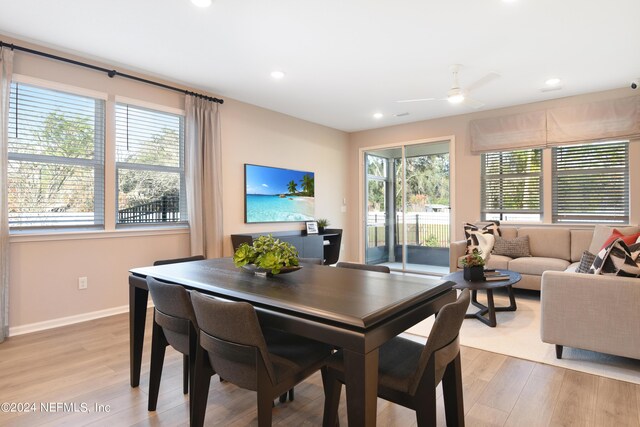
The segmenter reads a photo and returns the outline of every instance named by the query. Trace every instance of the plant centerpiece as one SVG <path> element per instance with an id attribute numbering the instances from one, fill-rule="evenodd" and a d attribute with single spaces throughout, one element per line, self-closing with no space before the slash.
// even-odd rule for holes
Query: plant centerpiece
<path id="1" fill-rule="evenodd" d="M 462 259 L 463 271 L 463 276 L 465 280 L 472 281 L 480 281 L 484 280 L 484 273 L 485 259 L 481 256 L 482 252 L 476 248 L 474 248 L 472 253 L 468 254 Z"/>
<path id="2" fill-rule="evenodd" d="M 276 275 L 282 273 L 286 273 L 300 269 L 298 259 L 298 253 L 295 247 L 288 243 L 275 238 L 271 235 L 261 236 L 254 240 L 252 245 L 245 243 L 241 244 L 234 254 L 233 258 L 235 267 L 244 268 L 257 274 Z"/>
<path id="3" fill-rule="evenodd" d="M 316 222 L 317 222 L 318 230 L 319 234 L 323 234 L 325 230 L 325 228 L 329 226 L 330 224 L 329 220 L 327 219 L 317 219 Z"/>

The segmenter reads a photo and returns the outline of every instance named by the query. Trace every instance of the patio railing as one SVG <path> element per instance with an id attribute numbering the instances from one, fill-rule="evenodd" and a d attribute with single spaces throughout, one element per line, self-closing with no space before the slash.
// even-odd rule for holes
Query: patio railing
<path id="1" fill-rule="evenodd" d="M 118 223 L 146 223 L 169 222 L 175 222 L 180 221 L 179 196 L 163 196 L 162 198 L 146 203 L 119 210 L 118 213 Z"/>

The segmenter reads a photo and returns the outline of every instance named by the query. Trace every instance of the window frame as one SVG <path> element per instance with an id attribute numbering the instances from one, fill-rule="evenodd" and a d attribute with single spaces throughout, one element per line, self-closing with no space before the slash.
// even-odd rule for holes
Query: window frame
<path id="1" fill-rule="evenodd" d="M 93 224 L 43 225 L 29 226 L 9 225 L 9 235 L 48 233 L 63 233 L 76 232 L 80 230 L 104 230 L 106 225 L 105 208 L 105 192 L 107 191 L 105 179 L 106 170 L 107 136 L 106 128 L 107 124 L 108 97 L 106 93 L 19 74 L 13 74 L 10 84 L 31 86 L 40 89 L 61 92 L 71 95 L 90 98 L 96 101 L 101 101 L 101 113 L 100 117 L 94 114 L 94 122 L 101 120 L 102 133 L 101 138 L 97 138 L 94 132 L 94 158 L 90 159 L 38 154 L 18 153 L 8 152 L 8 161 L 17 161 L 30 162 L 38 164 L 59 164 L 93 168 L 94 175 L 93 184 L 94 188 L 93 199 Z"/>

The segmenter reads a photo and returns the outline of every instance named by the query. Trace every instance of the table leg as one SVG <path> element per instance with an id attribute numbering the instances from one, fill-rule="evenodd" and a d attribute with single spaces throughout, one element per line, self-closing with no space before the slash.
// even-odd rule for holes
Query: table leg
<path id="1" fill-rule="evenodd" d="M 515 311 L 517 310 L 517 306 L 513 289 L 511 285 L 510 285 L 506 287 L 507 289 L 508 294 L 510 302 L 510 305 L 506 307 L 495 307 L 495 311 Z"/>
<path id="2" fill-rule="evenodd" d="M 129 289 L 129 312 L 130 334 L 130 383 L 131 387 L 137 387 L 139 384 L 143 349 L 146 317 L 148 294 L 148 290 L 135 285 L 132 281 L 140 278 L 130 278 Z"/>
<path id="3" fill-rule="evenodd" d="M 494 327 L 497 325 L 495 311 L 495 307 L 493 295 L 493 291 L 492 289 L 486 289 L 487 297 L 488 319 L 488 325 L 492 327 Z"/>
<path id="4" fill-rule="evenodd" d="M 366 354 L 359 353 L 344 349 L 345 375 L 346 395 L 347 399 L 348 425 L 352 427 L 376 426 L 377 404 L 378 372 L 379 351 L 376 349 Z"/>

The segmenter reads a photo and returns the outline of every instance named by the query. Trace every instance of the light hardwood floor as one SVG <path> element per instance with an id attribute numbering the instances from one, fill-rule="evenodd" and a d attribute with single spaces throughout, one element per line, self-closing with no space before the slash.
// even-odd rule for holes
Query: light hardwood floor
<path id="1" fill-rule="evenodd" d="M 188 399 L 182 393 L 182 357 L 171 348 L 167 352 L 157 411 L 147 412 L 148 377 L 150 346 L 150 317 L 148 318 L 141 385 L 133 390 L 129 385 L 129 363 L 128 316 L 124 314 L 33 334 L 13 337 L 0 346 L 0 402 L 36 403 L 38 411 L 29 413 L 0 412 L 0 426 L 148 426 L 188 426 Z M 468 426 L 640 426 L 640 386 L 470 348 L 462 348 L 465 419 Z M 206 421 L 207 425 L 236 426 L 257 425 L 255 394 L 212 379 Z M 323 397 L 320 375 L 316 374 L 296 388 L 295 401 L 275 405 L 273 423 L 277 426 L 303 426 L 321 425 Z M 414 412 L 379 399 L 378 406 L 378 426 L 415 426 Z M 57 411 L 43 412 L 40 403 L 74 403 L 79 412 Z M 444 425 L 442 394 L 438 392 L 438 425 Z M 341 425 L 347 425 L 344 393 L 340 409 Z M 97 411 L 95 405 L 102 405 L 104 411 Z"/>

